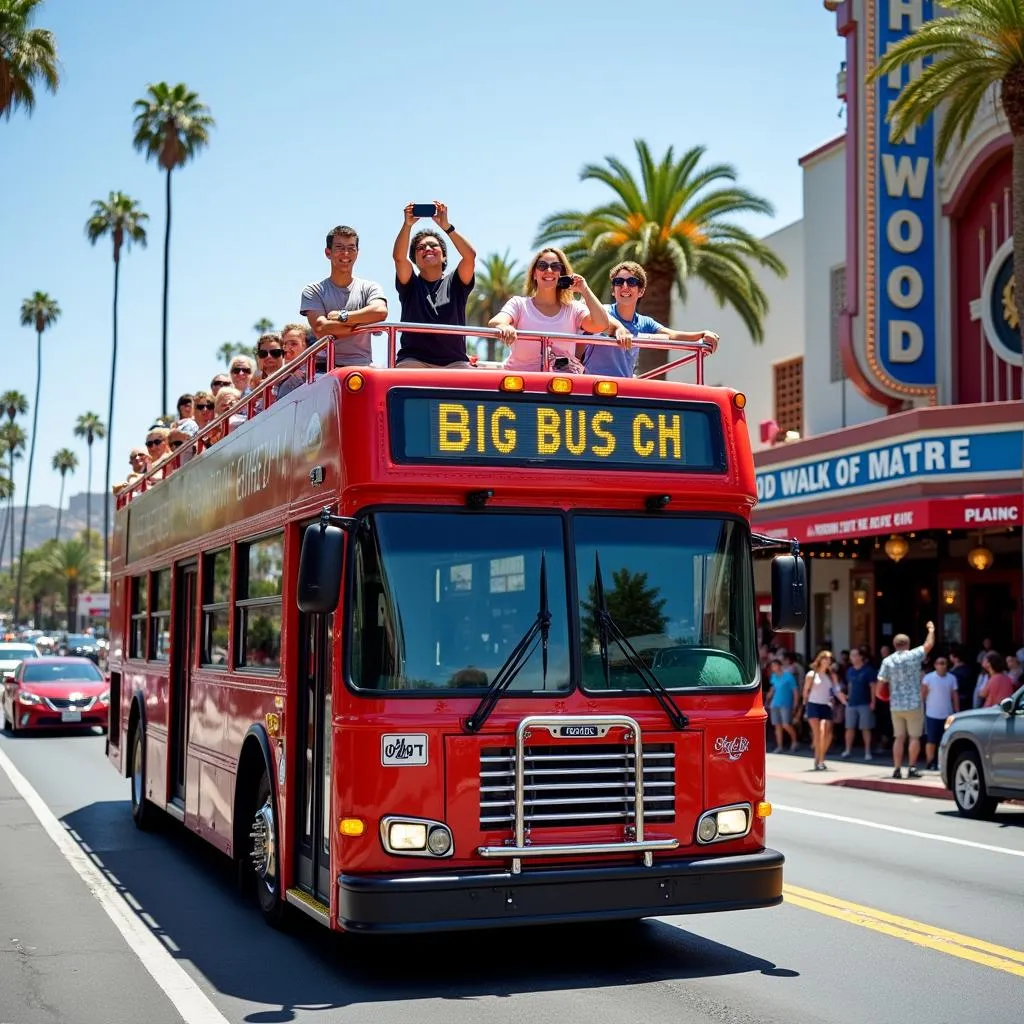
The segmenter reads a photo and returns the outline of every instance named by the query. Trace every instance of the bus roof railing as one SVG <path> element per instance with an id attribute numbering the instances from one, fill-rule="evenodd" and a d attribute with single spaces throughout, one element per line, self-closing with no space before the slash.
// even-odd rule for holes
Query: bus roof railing
<path id="1" fill-rule="evenodd" d="M 334 345 L 336 341 L 346 341 L 354 334 L 387 335 L 388 368 L 400 367 L 396 360 L 398 335 L 403 332 L 501 339 L 498 329 L 473 325 L 457 326 L 403 322 L 378 322 L 373 324 L 353 326 L 352 333 L 339 340 L 330 335 L 320 339 L 299 356 L 259 383 L 232 408 L 216 417 L 195 436 L 185 441 L 181 448 L 162 458 L 143 475 L 120 488 L 116 494 L 116 507 L 120 508 L 179 468 L 189 459 L 210 447 L 227 433 L 229 418 L 242 412 L 247 420 L 274 404 L 276 386 L 296 374 L 304 377 L 307 382 L 328 371 L 328 364 L 336 364 Z M 684 356 L 661 365 L 641 375 L 639 379 L 653 379 L 676 367 L 694 363 L 696 384 L 703 385 L 703 360 L 711 351 L 711 346 L 704 342 L 651 341 L 649 335 L 633 339 L 636 348 L 686 352 Z M 606 335 L 587 335 L 517 331 L 517 339 L 541 342 L 543 372 L 550 372 L 553 358 L 552 343 L 568 341 L 576 344 L 620 346 L 616 339 Z M 487 368 L 501 368 L 491 362 Z M 333 365 L 333 369 L 346 368 Z"/>

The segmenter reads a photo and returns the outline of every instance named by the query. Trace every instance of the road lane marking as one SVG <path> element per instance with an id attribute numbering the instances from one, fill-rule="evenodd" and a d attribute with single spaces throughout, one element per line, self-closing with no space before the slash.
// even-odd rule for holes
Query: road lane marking
<path id="1" fill-rule="evenodd" d="M 786 884 L 783 888 L 785 902 L 918 945 L 1024 978 L 1024 952 L 1006 947 L 841 899 Z"/>
<path id="2" fill-rule="evenodd" d="M 146 927 L 96 865 L 72 838 L 27 779 L 20 772 L 5 752 L 0 748 L 0 766 L 46 832 L 101 906 L 146 970 L 168 998 L 186 1024 L 229 1024 L 226 1019 L 194 980 L 168 951 L 151 929 Z"/>
<path id="3" fill-rule="evenodd" d="M 917 838 L 926 839 L 995 853 L 1024 858 L 1024 850 L 1016 850 L 953 837 L 930 833 L 874 822 L 868 820 L 780 804 L 771 802 L 774 810 L 798 814 L 867 827 Z"/>

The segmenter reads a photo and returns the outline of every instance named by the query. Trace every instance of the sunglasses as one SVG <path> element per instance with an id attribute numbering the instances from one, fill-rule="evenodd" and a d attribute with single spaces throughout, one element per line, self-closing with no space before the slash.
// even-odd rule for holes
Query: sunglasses
<path id="1" fill-rule="evenodd" d="M 186 443 L 181 440 L 170 441 L 170 447 L 172 450 L 176 450 L 181 447 Z"/>
<path id="2" fill-rule="evenodd" d="M 159 446 L 165 442 L 162 438 L 154 438 L 152 439 L 147 439 L 145 442 L 146 447 L 150 448 Z"/>
<path id="3" fill-rule="evenodd" d="M 284 350 L 281 348 L 273 348 L 275 349 L 261 350 L 257 353 L 260 358 L 281 358 L 284 354 Z"/>
<path id="4" fill-rule="evenodd" d="M 564 264 L 559 261 L 548 261 L 541 259 L 536 262 L 535 269 L 542 272 L 550 270 L 560 273 L 565 270 Z"/>
<path id="5" fill-rule="evenodd" d="M 252 371 L 247 367 L 232 367 L 230 372 L 233 374 L 238 374 L 249 375 Z"/>
<path id="6" fill-rule="evenodd" d="M 627 277 L 617 277 L 613 278 L 612 282 L 613 287 L 623 287 L 628 285 L 630 287 L 638 287 L 641 285 L 641 281 L 635 276 L 631 276 Z"/>
<path id="7" fill-rule="evenodd" d="M 215 406 L 213 403 L 198 403 L 195 407 L 197 410 L 210 411 L 214 410 Z"/>
<path id="8" fill-rule="evenodd" d="M 425 244 L 416 245 L 415 250 L 417 252 L 422 252 L 432 250 L 440 250 L 440 246 L 436 244 L 425 243 Z"/>

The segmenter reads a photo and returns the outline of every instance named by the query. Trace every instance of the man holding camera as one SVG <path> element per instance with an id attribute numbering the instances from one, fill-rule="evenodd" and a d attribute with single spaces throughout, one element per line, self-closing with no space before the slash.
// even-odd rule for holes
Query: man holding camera
<path id="1" fill-rule="evenodd" d="M 432 204 L 406 204 L 403 222 L 392 249 L 396 272 L 396 287 L 401 303 L 401 321 L 406 322 L 458 326 L 465 325 L 467 300 L 475 284 L 475 250 L 450 221 L 446 205 L 437 201 Z M 469 368 L 465 336 L 407 331 L 402 333 L 397 362 L 402 368 L 419 367 Z M 429 216 L 441 230 L 420 230 L 409 239 L 417 218 Z M 455 269 L 449 271 L 445 235 L 449 237 L 461 259 Z"/>

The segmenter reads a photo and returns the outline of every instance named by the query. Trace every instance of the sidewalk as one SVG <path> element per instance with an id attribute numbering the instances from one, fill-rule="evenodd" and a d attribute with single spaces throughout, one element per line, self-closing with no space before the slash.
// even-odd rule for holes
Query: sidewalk
<path id="1" fill-rule="evenodd" d="M 856 749 L 850 759 L 841 759 L 838 750 L 827 758 L 827 771 L 814 771 L 811 751 L 805 746 L 795 753 L 766 754 L 766 768 L 768 777 L 813 784 L 870 790 L 952 801 L 952 794 L 943 785 L 938 772 L 921 770 L 921 778 L 908 780 L 905 765 L 902 779 L 891 778 L 893 770 L 890 751 L 877 756 L 874 761 L 865 762 L 861 751 Z"/>

